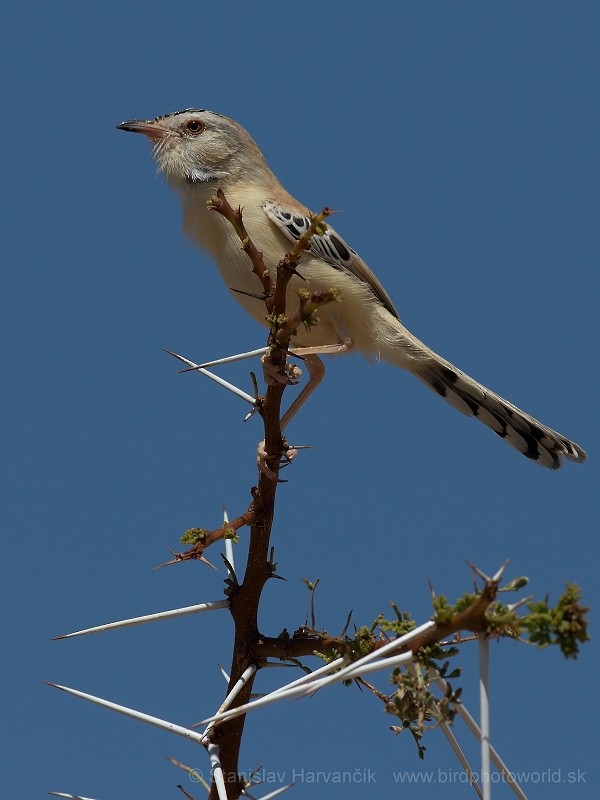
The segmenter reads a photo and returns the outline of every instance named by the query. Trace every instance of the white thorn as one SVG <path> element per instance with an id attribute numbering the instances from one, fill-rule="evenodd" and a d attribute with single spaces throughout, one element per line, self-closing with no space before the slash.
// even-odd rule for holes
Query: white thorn
<path id="1" fill-rule="evenodd" d="M 225 556 L 235 573 L 235 564 L 234 557 L 233 542 L 231 538 L 227 537 L 225 539 Z M 224 527 L 229 521 L 228 513 L 224 507 L 223 512 L 223 519 Z"/>
<path id="2" fill-rule="evenodd" d="M 256 399 L 233 384 L 208 371 L 209 370 L 200 369 L 195 371 L 197 371 L 209 378 L 219 385 L 236 395 L 247 402 L 252 406 L 256 406 Z"/>
<path id="3" fill-rule="evenodd" d="M 150 725 L 154 726 L 196 742 L 199 744 L 203 744 L 201 735 L 190 729 L 173 723 L 106 700 L 102 698 L 67 687 L 49 682 L 48 685 L 101 706 Z"/>
<path id="4" fill-rule="evenodd" d="M 337 668 L 347 660 L 344 658 L 339 658 L 334 661 L 308 674 L 279 688 L 257 701 L 239 706 L 230 713 L 231 715 L 245 713 L 250 707 L 253 708 L 257 705 L 266 705 L 279 699 L 278 695 L 296 687 L 300 686 L 313 679 L 317 676 Z M 201 721 L 207 723 L 211 723 L 219 721 L 212 717 Z"/>
<path id="5" fill-rule="evenodd" d="M 368 665 L 361 666 L 349 672 L 344 671 L 344 676 L 338 679 L 340 680 L 348 680 L 385 669 L 392 669 L 402 664 L 410 662 L 414 659 L 414 654 L 410 651 L 399 655 L 381 659 Z M 340 682 L 337 679 L 340 672 L 332 676 L 328 676 L 304 688 L 306 694 L 319 690 L 323 685 L 327 685 L 331 683 Z"/>
<path id="6" fill-rule="evenodd" d="M 326 675 L 319 680 L 295 682 L 272 692 L 252 702 L 237 707 L 231 710 L 216 714 L 203 722 L 213 724 L 232 719 L 260 707 L 282 700 L 309 695 L 325 686 L 383 669 L 392 668 L 400 664 L 409 662 L 414 659 L 414 654 L 410 651 L 397 656 L 379 660 L 374 664 L 358 666 L 350 671 L 346 668 L 332 675 Z M 329 673 L 333 667 L 333 663 L 326 666 Z M 315 673 L 311 673 L 307 678 L 314 678 Z M 351 667 L 360 664 L 357 660 Z"/>
<path id="7" fill-rule="evenodd" d="M 224 777 L 219 754 L 219 748 L 215 743 L 210 743 L 207 748 L 210 759 L 212 776 L 216 787 L 219 800 L 228 800 Z"/>
<path id="8" fill-rule="evenodd" d="M 63 635 L 54 637 L 56 640 L 69 638 L 121 628 L 125 627 L 138 625 L 159 620 L 175 618 L 191 614 L 193 614 L 225 608 L 229 606 L 228 600 L 219 600 L 161 612 L 109 623 Z"/>
<path id="9" fill-rule="evenodd" d="M 215 716 L 227 710 L 235 698 L 251 677 L 254 676 L 258 668 L 255 664 L 251 664 L 242 674 L 236 683 L 226 697 L 217 711 Z M 202 734 L 202 738 L 205 739 L 214 725 L 214 723 L 209 723 Z"/>
<path id="10" fill-rule="evenodd" d="M 431 620 L 414 629 L 408 633 L 398 637 L 384 645 L 380 648 L 369 653 L 333 675 L 320 681 L 320 688 L 325 685 L 349 678 L 361 673 L 362 667 L 371 662 L 384 656 L 398 648 L 408 644 L 425 632 L 435 627 L 436 623 Z"/>
<path id="11" fill-rule="evenodd" d="M 307 683 L 324 674 L 326 674 L 340 667 L 345 663 L 347 663 L 347 657 L 339 657 L 339 658 L 307 674 L 305 674 L 299 678 L 271 692 L 272 696 L 280 692 Z M 272 666 L 277 666 L 277 664 L 273 664 Z"/>
<path id="12" fill-rule="evenodd" d="M 228 684 L 230 680 L 230 676 L 226 671 L 221 665 L 219 665 L 219 669 L 226 683 Z"/>
<path id="13" fill-rule="evenodd" d="M 440 721 L 440 727 L 469 779 L 470 782 L 474 790 L 480 799 L 483 800 L 483 796 L 474 774 L 457 740 L 449 726 L 446 722 Z"/>
<path id="14" fill-rule="evenodd" d="M 91 798 L 87 798 L 80 795 L 75 795 L 68 793 L 49 791 L 48 793 L 49 795 L 63 798 L 67 798 L 70 800 L 94 800 Z"/>
<path id="15" fill-rule="evenodd" d="M 209 378 L 224 388 L 230 391 L 253 406 L 256 404 L 255 398 L 245 392 L 229 382 L 223 379 L 192 361 L 182 356 L 171 351 L 166 351 L 184 363 L 191 367 L 193 371 L 203 375 Z"/>
<path id="16" fill-rule="evenodd" d="M 492 578 L 492 581 L 496 582 L 499 581 L 503 574 L 509 562 L 509 559 L 506 559 L 505 561 Z"/>
<path id="17" fill-rule="evenodd" d="M 482 800 L 491 800 L 490 750 L 490 720 L 489 697 L 489 640 L 484 633 L 480 633 L 478 638 L 479 646 L 479 673 L 480 695 L 480 717 L 481 739 L 481 772 Z"/>
<path id="18" fill-rule="evenodd" d="M 269 348 L 263 347 L 254 350 L 210 361 L 197 365 L 201 368 L 206 368 L 248 359 L 256 356 L 263 355 Z"/>
<path id="19" fill-rule="evenodd" d="M 493 746 L 490 745 L 490 754 L 492 759 L 515 795 L 521 800 L 527 800 L 527 798 L 514 779 L 513 774 Z M 480 742 L 481 740 L 481 731 L 477 723 L 464 704 L 461 703 L 456 706 L 458 716 L 460 716 L 473 736 Z M 447 692 L 448 684 L 442 677 L 437 677 L 435 681 L 442 691 Z"/>
<path id="20" fill-rule="evenodd" d="M 256 701 L 242 705 L 218 715 L 202 720 L 205 724 L 225 721 L 246 713 L 259 707 L 284 699 L 309 694 L 316 689 L 332 683 L 342 681 L 363 673 L 362 668 L 372 661 L 400 647 L 405 645 L 436 625 L 432 620 L 416 628 L 412 631 L 397 638 L 370 653 L 333 675 L 328 675 L 317 682 L 310 682 L 319 673 L 325 671 L 330 672 L 337 664 L 338 660 L 311 674 L 275 691 Z M 408 661 L 412 659 L 412 651 L 402 654 L 402 660 Z M 381 668 L 388 667 L 391 660 L 382 661 Z"/>
<path id="21" fill-rule="evenodd" d="M 282 793 L 294 786 L 294 783 L 289 784 L 281 787 L 258 799 L 261 800 L 271 800 Z"/>

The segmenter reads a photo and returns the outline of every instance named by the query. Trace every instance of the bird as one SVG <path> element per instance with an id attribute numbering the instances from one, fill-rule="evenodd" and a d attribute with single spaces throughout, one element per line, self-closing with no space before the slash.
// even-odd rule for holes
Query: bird
<path id="1" fill-rule="evenodd" d="M 121 130 L 143 134 L 150 140 L 158 170 L 181 199 L 184 231 L 193 243 L 211 255 L 224 281 L 243 308 L 259 323 L 268 326 L 264 303 L 260 300 L 258 280 L 231 224 L 206 206 L 219 186 L 232 207 L 242 208 L 244 224 L 273 278 L 278 263 L 311 224 L 312 212 L 287 192 L 268 165 L 264 155 L 245 128 L 225 115 L 204 109 L 188 108 L 151 119 L 133 119 L 116 125 Z M 550 428 L 478 382 L 433 351 L 403 326 L 392 300 L 378 278 L 351 246 L 328 224 L 309 240 L 300 268 L 288 287 L 290 303 L 301 279 L 310 291 L 335 290 L 342 301 L 320 307 L 317 325 L 298 329 L 290 344 L 293 352 L 305 355 L 318 383 L 325 372 L 318 355 L 358 350 L 368 358 L 382 360 L 407 370 L 462 414 L 475 417 L 523 455 L 545 468 L 558 469 L 564 460 L 583 463 L 587 455 L 579 445 Z"/>

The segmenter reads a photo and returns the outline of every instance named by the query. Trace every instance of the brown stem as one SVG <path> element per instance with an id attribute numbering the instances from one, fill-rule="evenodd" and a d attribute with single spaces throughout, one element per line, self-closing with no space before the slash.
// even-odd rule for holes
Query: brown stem
<path id="1" fill-rule="evenodd" d="M 266 459 L 271 473 L 260 472 L 258 486 L 252 489 L 253 502 L 246 514 L 238 518 L 239 524 L 250 524 L 249 552 L 244 578 L 238 586 L 230 585 L 227 591 L 235 627 L 234 644 L 228 691 L 233 687 L 247 667 L 257 660 L 256 644 L 260 639 L 258 624 L 258 609 L 263 587 L 273 572 L 269 559 L 269 544 L 273 521 L 281 455 L 284 449 L 284 442 L 280 426 L 282 397 L 287 383 L 270 382 L 259 409 L 264 425 Z M 275 336 L 285 322 L 286 289 L 304 250 L 313 234 L 318 231 L 329 211 L 325 209 L 321 214 L 314 217 L 310 227 L 278 265 L 276 283 L 271 281 L 260 253 L 254 245 L 244 226 L 241 209 L 233 210 L 219 188 L 216 197 L 209 202 L 209 207 L 222 215 L 232 224 L 252 262 L 253 271 L 261 281 L 269 314 L 282 322 L 274 324 L 269 339 L 269 350 L 267 356 L 274 368 L 281 369 L 285 366 L 291 331 Z M 221 763 L 229 796 L 236 799 L 244 787 L 238 775 L 238 763 L 245 716 L 241 716 L 213 727 L 212 738 L 219 746 Z M 220 529 L 203 536 L 187 558 L 199 557 L 209 544 L 225 534 Z M 237 696 L 232 708 L 248 702 L 252 691 L 253 681 L 252 677 Z M 216 788 L 213 782 L 208 800 L 217 800 Z M 227 528 L 235 527 L 232 523 L 228 523 Z"/>
<path id="2" fill-rule="evenodd" d="M 286 292 L 288 283 L 294 274 L 303 254 L 313 235 L 317 234 L 325 228 L 324 220 L 334 212 L 326 206 L 320 214 L 313 215 L 308 229 L 301 235 L 292 248 L 279 263 L 277 269 L 277 278 L 272 297 L 267 299 L 267 309 L 275 316 L 285 315 L 286 307 Z"/>
<path id="3" fill-rule="evenodd" d="M 254 507 L 254 503 L 252 503 L 246 512 L 232 520 L 223 524 L 220 528 L 209 531 L 203 531 L 198 541 L 187 550 L 179 553 L 174 553 L 174 559 L 159 566 L 167 566 L 189 560 L 198 560 L 202 558 L 206 549 L 217 542 L 222 540 L 246 525 L 251 525 L 256 518 L 256 513 Z"/>
<path id="4" fill-rule="evenodd" d="M 252 264 L 252 269 L 261 282 L 266 297 L 272 292 L 272 282 L 264 262 L 262 253 L 256 248 L 244 226 L 241 206 L 234 210 L 227 200 L 222 189 L 218 187 L 216 193 L 208 202 L 208 208 L 219 213 L 230 222 L 240 239 L 244 251 L 248 256 Z"/>

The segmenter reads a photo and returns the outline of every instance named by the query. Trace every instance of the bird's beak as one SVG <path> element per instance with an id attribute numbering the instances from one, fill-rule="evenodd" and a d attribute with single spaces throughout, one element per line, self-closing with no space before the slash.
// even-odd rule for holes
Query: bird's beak
<path id="1" fill-rule="evenodd" d="M 144 134 L 151 139 L 161 139 L 163 136 L 174 133 L 169 129 L 160 125 L 156 120 L 131 120 L 123 122 L 116 126 L 117 128 L 122 130 Z"/>

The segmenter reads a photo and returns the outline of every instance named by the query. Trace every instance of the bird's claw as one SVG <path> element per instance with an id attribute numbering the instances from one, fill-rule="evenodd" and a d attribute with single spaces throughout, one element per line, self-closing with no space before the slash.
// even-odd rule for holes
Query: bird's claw
<path id="1" fill-rule="evenodd" d="M 298 383 L 302 373 L 299 367 L 295 364 L 287 363 L 282 367 L 278 367 L 273 364 L 268 356 L 264 355 L 261 359 L 265 381 L 269 385 L 278 385 L 282 384 L 289 385 L 294 385 Z"/>
<path id="2" fill-rule="evenodd" d="M 268 466 L 267 459 L 272 460 L 273 457 L 268 454 L 265 448 L 265 442 L 263 439 L 259 444 L 257 450 L 257 464 L 259 471 L 270 479 L 274 481 L 278 480 L 278 475 Z M 280 454 L 280 466 L 286 466 L 292 462 L 298 453 L 298 448 L 293 447 L 289 447 Z"/>

